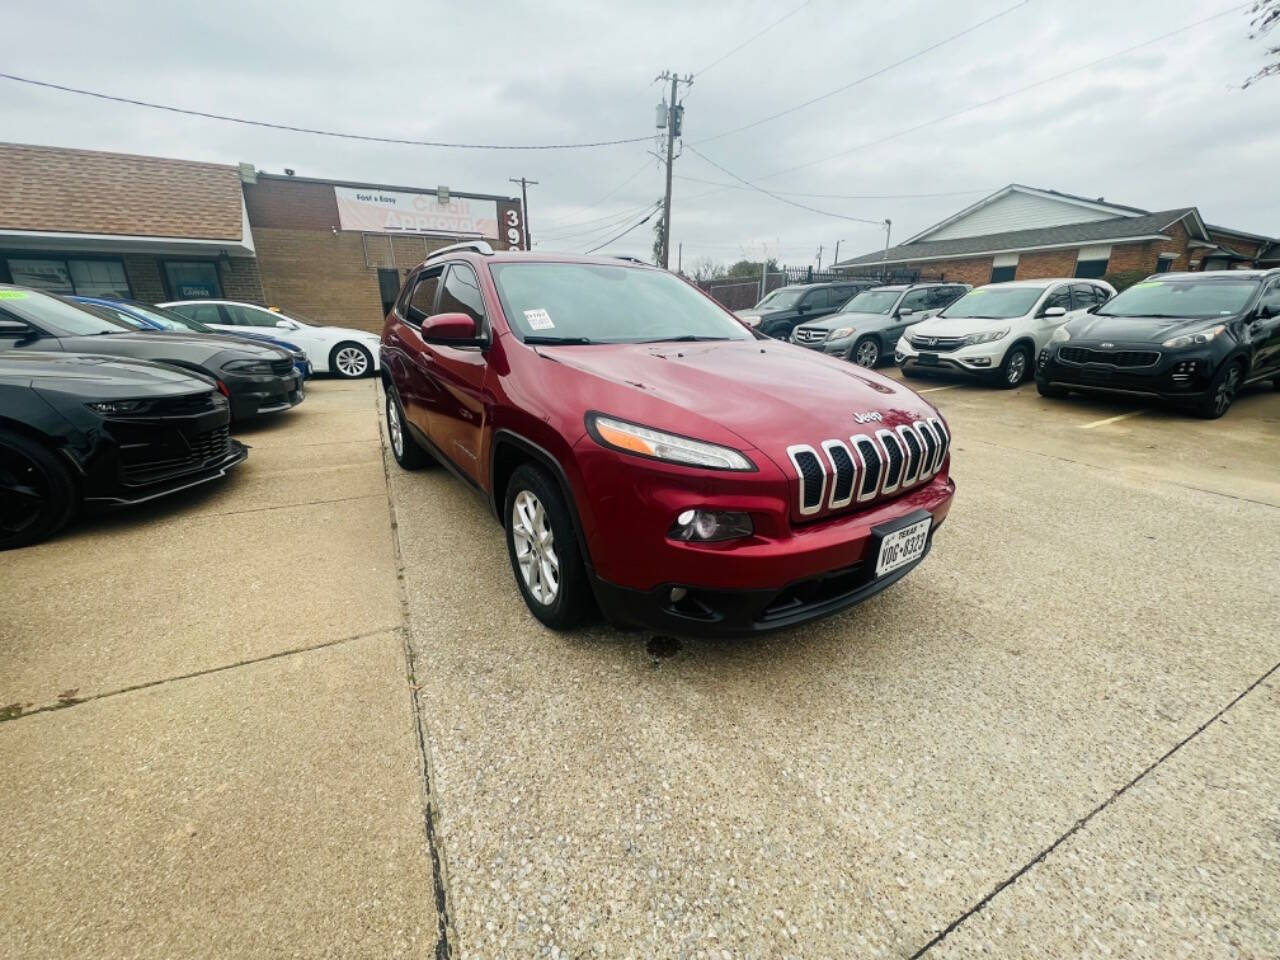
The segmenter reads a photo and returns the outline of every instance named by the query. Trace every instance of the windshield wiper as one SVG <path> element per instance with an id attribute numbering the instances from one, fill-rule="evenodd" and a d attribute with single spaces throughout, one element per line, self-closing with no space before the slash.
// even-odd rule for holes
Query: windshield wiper
<path id="1" fill-rule="evenodd" d="M 524 344 L 533 345 L 588 345 L 594 342 L 588 338 L 582 337 L 558 337 L 536 336 L 526 336 L 523 340 Z"/>
<path id="2" fill-rule="evenodd" d="M 646 344 L 670 342 L 701 342 L 726 341 L 731 338 L 719 336 L 681 335 L 680 336 L 664 337 L 647 340 L 637 341 L 635 342 L 641 344 Z"/>

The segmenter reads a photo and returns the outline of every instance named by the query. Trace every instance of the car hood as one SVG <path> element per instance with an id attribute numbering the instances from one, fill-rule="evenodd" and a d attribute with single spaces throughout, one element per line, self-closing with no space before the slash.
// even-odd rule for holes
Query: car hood
<path id="1" fill-rule="evenodd" d="M 953 337 L 1002 329 L 1010 326 L 1020 319 L 1019 317 L 994 319 L 990 318 L 952 318 L 936 316 L 912 325 L 910 331 L 912 335 L 921 336 Z"/>
<path id="2" fill-rule="evenodd" d="M 842 312 L 821 317 L 811 322 L 803 322 L 800 326 L 832 330 L 845 326 L 869 325 L 876 322 L 883 322 L 889 319 L 889 315 L 883 314 L 856 312 Z"/>
<path id="3" fill-rule="evenodd" d="M 123 332 L 118 334 L 60 338 L 60 343 L 63 350 L 105 355 L 133 357 L 138 359 L 203 364 L 220 355 L 225 355 L 227 359 L 244 359 L 277 360 L 289 355 L 280 349 L 265 343 L 242 340 L 219 335 L 167 333 Z"/>
<path id="4" fill-rule="evenodd" d="M 1159 343 L 1180 335 L 1198 332 L 1233 318 L 1230 317 L 1189 319 L 1091 315 L 1080 317 L 1068 324 L 1067 328 L 1072 340 L 1100 341 L 1149 342 Z"/>
<path id="5" fill-rule="evenodd" d="M 213 389 L 209 380 L 192 373 L 158 363 L 114 357 L 23 350 L 0 352 L 0 381 L 25 383 L 36 388 L 80 393 L 92 398 L 136 397 L 142 395 L 177 395 Z"/>
<path id="6" fill-rule="evenodd" d="M 712 442 L 761 451 L 777 464 L 787 463 L 786 447 L 803 442 L 817 447 L 824 439 L 843 438 L 936 415 L 934 408 L 904 385 L 872 371 L 788 343 L 752 340 L 708 343 L 537 347 L 542 356 L 582 374 L 576 383 L 560 381 L 563 386 L 573 386 L 584 413 L 590 410 Z M 854 415 L 879 414 L 859 425 Z"/>

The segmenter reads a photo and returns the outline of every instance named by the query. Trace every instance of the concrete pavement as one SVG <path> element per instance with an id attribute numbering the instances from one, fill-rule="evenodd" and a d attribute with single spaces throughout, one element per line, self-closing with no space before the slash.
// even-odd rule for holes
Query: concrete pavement
<path id="1" fill-rule="evenodd" d="M 249 460 L 221 484 L 75 525 L 50 543 L 0 555 L 6 612 L 0 626 L 0 701 L 10 719 L 0 724 L 0 764 L 6 773 L 0 808 L 6 841 L 0 849 L 0 956 L 13 957 L 420 957 L 433 955 L 440 930 L 425 822 L 425 784 L 405 653 L 401 603 L 377 421 L 376 384 L 317 381 L 304 405 L 236 435 L 253 446 Z"/>

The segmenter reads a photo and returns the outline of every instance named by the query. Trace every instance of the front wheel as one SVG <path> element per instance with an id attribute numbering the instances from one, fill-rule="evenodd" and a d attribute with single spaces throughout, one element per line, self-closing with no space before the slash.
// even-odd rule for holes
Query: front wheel
<path id="1" fill-rule="evenodd" d="M 50 537 L 69 520 L 78 505 L 79 499 L 71 473 L 55 454 L 42 444 L 21 434 L 0 430 L 0 550 L 26 546 Z"/>
<path id="2" fill-rule="evenodd" d="M 581 624 L 590 613 L 592 598 L 571 515 L 558 485 L 545 471 L 529 463 L 516 468 L 507 486 L 504 511 L 505 529 L 510 560 L 517 585 L 529 609 L 537 619 L 552 629 L 564 630 Z"/>
<path id="3" fill-rule="evenodd" d="M 358 379 L 369 375 L 373 369 L 373 359 L 369 351 L 361 345 L 350 342 L 344 342 L 335 346 L 331 352 L 329 365 L 331 372 L 344 379 Z"/>
<path id="4" fill-rule="evenodd" d="M 1242 364 L 1237 360 L 1223 366 L 1214 378 L 1206 394 L 1196 405 L 1194 412 L 1203 419 L 1216 419 L 1222 417 L 1230 409 L 1243 382 L 1244 372 Z"/>
<path id="5" fill-rule="evenodd" d="M 999 369 L 996 381 L 996 385 L 1003 389 L 1013 389 L 1021 384 L 1030 368 L 1030 350 L 1024 345 L 1018 345 L 1011 348 L 1007 353 Z"/>
<path id="6" fill-rule="evenodd" d="M 875 337 L 865 336 L 856 342 L 851 352 L 851 358 L 855 364 L 865 368 L 874 368 L 879 364 L 881 356 L 879 342 Z"/>

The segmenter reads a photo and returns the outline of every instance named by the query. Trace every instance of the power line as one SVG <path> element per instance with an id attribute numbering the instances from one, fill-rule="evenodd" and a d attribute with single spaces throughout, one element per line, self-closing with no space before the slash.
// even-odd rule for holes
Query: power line
<path id="1" fill-rule="evenodd" d="M 648 168 L 651 162 L 648 153 L 642 166 L 606 194 L 578 209 L 577 213 L 585 212 L 597 206 L 614 196 Z M 557 220 L 553 218 L 547 222 L 552 223 L 552 232 L 574 227 L 580 223 L 589 223 L 594 221 L 591 219 L 566 223 L 563 219 Z M 611 214 L 597 219 L 606 219 L 614 215 Z"/>
<path id="2" fill-rule="evenodd" d="M 1151 39 L 1131 46 L 1070 69 L 947 114 L 895 132 L 837 153 L 762 175 L 757 179 L 766 179 L 814 166 L 868 148 L 982 108 L 1091 68 L 1105 62 L 1155 44 L 1214 20 L 1249 7 L 1250 3 L 1242 3 Z M 692 150 L 692 145 L 686 144 Z"/>
<path id="3" fill-rule="evenodd" d="M 834 194 L 785 191 L 773 191 L 781 195 L 814 198 L 859 200 L 868 199 L 896 199 L 931 198 L 970 195 L 980 193 L 991 193 L 995 188 L 988 187 L 968 190 L 921 193 L 877 194 Z M 676 179 L 736 190 L 748 190 L 750 187 L 682 175 L 674 175 Z"/>
<path id="4" fill-rule="evenodd" d="M 621 233 L 613 237 L 601 244 L 584 252 L 587 254 L 593 253 L 608 246 L 650 220 L 662 204 L 661 200 L 654 202 L 651 210 L 643 219 L 632 225 Z"/>
<path id="5" fill-rule="evenodd" d="M 698 77 L 730 57 L 734 54 L 753 42 L 761 36 L 782 23 L 809 5 L 814 0 L 805 0 L 801 4 L 767 26 L 705 67 L 693 74 L 694 77 Z"/>
<path id="6" fill-rule="evenodd" d="M 850 216 L 824 210 L 791 200 L 779 194 L 770 191 L 741 177 L 704 155 L 691 144 L 686 143 L 685 147 L 720 171 L 730 176 L 751 188 L 775 199 L 780 202 L 812 212 L 845 220 L 878 226 L 882 226 L 885 221 Z"/>
<path id="7" fill-rule="evenodd" d="M 751 122 L 696 141 L 697 144 L 704 144 L 766 123 L 846 91 L 860 84 L 890 71 L 975 31 L 988 24 L 1009 14 L 1030 2 L 1030 0 L 1021 1 L 963 30 L 877 70 L 852 81 L 842 86 L 780 111 Z"/>
<path id="8" fill-rule="evenodd" d="M 392 144 L 461 149 L 516 150 L 557 150 L 598 147 L 640 142 L 650 140 L 648 136 L 589 142 L 527 145 L 461 143 L 406 139 L 324 130 L 230 116 L 107 94 L 0 72 L 0 78 L 34 86 L 119 103 L 250 126 L 343 139 Z"/>
<path id="9" fill-rule="evenodd" d="M 551 231 L 544 234 L 544 238 L 558 241 L 592 234 L 613 229 L 648 209 L 648 204 L 622 212 L 614 212 L 606 216 L 598 218 L 575 225 L 584 229 L 579 229 L 562 227 L 559 231 Z M 593 223 L 592 227 L 584 225 L 588 223 Z"/>

